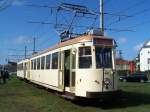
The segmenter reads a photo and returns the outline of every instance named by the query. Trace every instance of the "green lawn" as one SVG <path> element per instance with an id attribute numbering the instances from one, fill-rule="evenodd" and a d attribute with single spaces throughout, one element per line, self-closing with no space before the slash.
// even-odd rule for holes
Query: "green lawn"
<path id="1" fill-rule="evenodd" d="M 111 103 L 102 103 L 98 102 L 94 103 L 95 102 L 89 102 L 85 104 L 83 102 L 77 104 L 59 97 L 48 91 L 43 89 L 38 88 L 30 84 L 28 84 L 13 77 L 13 78 L 4 85 L 2 83 L 0 86 L 0 112 L 137 112 L 149 112 L 150 110 L 150 83 L 143 83 L 145 84 L 137 83 L 119 83 L 121 88 L 124 92 L 121 96 L 120 100 L 117 102 L 112 101 Z"/>

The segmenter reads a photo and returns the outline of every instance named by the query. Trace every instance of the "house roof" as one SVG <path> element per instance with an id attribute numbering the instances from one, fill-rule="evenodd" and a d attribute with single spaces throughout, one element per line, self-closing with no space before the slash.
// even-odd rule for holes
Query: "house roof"
<path id="1" fill-rule="evenodd" d="M 150 48 L 150 39 L 146 41 L 143 45 L 139 51 L 139 52 L 144 48 Z"/>
<path id="2" fill-rule="evenodd" d="M 130 65 L 130 64 L 132 61 L 125 60 L 119 59 L 116 60 L 116 65 Z"/>

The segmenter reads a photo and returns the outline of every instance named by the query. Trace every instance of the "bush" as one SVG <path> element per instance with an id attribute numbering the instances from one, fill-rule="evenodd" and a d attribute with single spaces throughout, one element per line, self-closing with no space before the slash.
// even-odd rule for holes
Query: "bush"
<path id="1" fill-rule="evenodd" d="M 128 70 L 118 70 L 117 72 L 118 76 L 125 76 L 131 72 Z"/>

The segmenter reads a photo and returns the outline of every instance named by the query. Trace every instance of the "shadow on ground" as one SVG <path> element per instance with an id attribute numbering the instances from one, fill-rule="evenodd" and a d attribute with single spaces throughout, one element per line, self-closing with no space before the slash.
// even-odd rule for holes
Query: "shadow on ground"
<path id="1" fill-rule="evenodd" d="M 78 102 L 76 102 L 76 104 L 84 107 L 88 106 L 93 107 L 101 108 L 102 109 L 107 109 L 105 110 L 110 109 L 130 107 L 134 107 L 137 106 L 150 104 L 150 94 L 139 93 L 133 92 L 122 92 L 120 97 L 117 100 L 115 99 L 108 101 L 96 101 L 92 100 L 94 101 L 90 100 L 92 101 L 85 100 Z"/>

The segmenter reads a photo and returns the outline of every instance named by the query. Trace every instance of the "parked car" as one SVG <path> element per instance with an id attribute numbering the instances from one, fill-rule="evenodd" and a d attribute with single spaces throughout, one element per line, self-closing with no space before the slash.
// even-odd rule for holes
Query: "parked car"
<path id="1" fill-rule="evenodd" d="M 143 82 L 141 83 L 148 81 L 148 77 L 146 73 L 133 73 L 135 74 L 130 74 L 126 76 L 121 76 L 119 79 L 120 81 L 125 82 Z"/>

